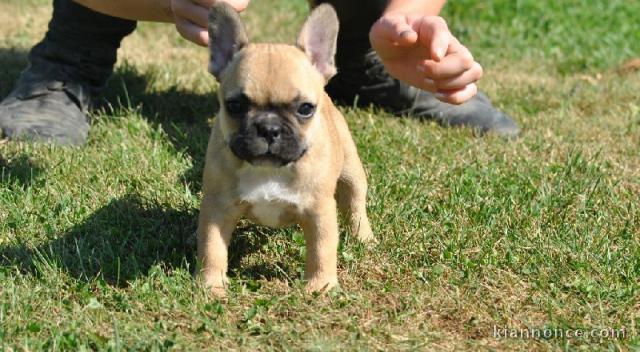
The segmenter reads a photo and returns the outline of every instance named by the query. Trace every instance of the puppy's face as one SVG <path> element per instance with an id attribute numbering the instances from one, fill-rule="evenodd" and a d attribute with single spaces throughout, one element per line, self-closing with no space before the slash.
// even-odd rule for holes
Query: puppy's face
<path id="1" fill-rule="evenodd" d="M 211 11 L 209 28 L 211 53 L 210 70 L 220 82 L 219 98 L 221 106 L 220 124 L 225 141 L 235 156 L 252 164 L 282 166 L 296 161 L 301 158 L 312 144 L 321 123 L 322 99 L 326 82 L 336 72 L 333 60 L 338 29 L 338 22 L 332 7 L 320 6 L 313 11 L 301 31 L 297 46 L 278 44 L 249 44 L 241 22 L 236 12 L 223 5 Z"/>
<path id="2" fill-rule="evenodd" d="M 221 107 L 220 122 L 224 138 L 232 152 L 239 158 L 253 164 L 269 164 L 280 166 L 294 162 L 301 158 L 312 143 L 316 126 L 321 123 L 319 113 L 325 78 L 318 72 L 305 54 L 298 48 L 286 45 L 252 44 L 240 51 L 221 77 L 219 96 Z"/>

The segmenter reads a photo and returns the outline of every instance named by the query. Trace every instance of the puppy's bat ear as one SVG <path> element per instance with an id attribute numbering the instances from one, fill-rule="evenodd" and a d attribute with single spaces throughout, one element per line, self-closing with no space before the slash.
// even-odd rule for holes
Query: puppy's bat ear
<path id="1" fill-rule="evenodd" d="M 323 4 L 316 7 L 311 13 L 303 26 L 298 38 L 297 44 L 307 55 L 316 68 L 325 77 L 326 83 L 337 72 L 335 64 L 335 57 L 339 24 L 337 15 L 333 7 L 328 4 Z"/>
<path id="2" fill-rule="evenodd" d="M 209 22 L 208 26 L 210 57 L 209 70 L 218 80 L 222 72 L 232 60 L 235 54 L 248 44 L 247 34 L 239 16 L 235 9 L 223 1 L 217 1 L 211 8 L 209 14 Z"/>

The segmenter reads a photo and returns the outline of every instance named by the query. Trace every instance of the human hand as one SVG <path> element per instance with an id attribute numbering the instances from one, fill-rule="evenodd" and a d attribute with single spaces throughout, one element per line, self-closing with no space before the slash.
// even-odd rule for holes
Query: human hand
<path id="1" fill-rule="evenodd" d="M 476 81 L 482 77 L 482 68 L 479 63 L 475 62 L 469 50 L 464 46 L 451 34 L 445 21 L 439 16 L 427 16 L 407 15 L 399 13 L 387 13 L 372 26 L 370 33 L 370 40 L 373 48 L 378 54 L 387 71 L 394 77 L 420 89 L 433 92 L 438 99 L 451 104 L 460 104 L 472 98 L 477 92 Z"/>
<path id="2" fill-rule="evenodd" d="M 210 7 L 218 1 L 224 1 L 228 3 L 238 11 L 241 12 L 248 6 L 249 0 L 171 0 L 171 8 L 174 18 L 175 25 L 177 30 L 183 38 L 202 46 L 207 46 L 209 43 L 208 28 L 208 16 Z"/>

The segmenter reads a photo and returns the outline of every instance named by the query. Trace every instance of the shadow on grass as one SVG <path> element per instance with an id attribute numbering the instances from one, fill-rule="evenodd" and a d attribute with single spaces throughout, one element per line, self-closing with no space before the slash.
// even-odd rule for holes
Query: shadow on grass
<path id="1" fill-rule="evenodd" d="M 187 239 L 195 230 L 194 226 L 195 210 L 179 210 L 168 208 L 158 204 L 147 203 L 135 196 L 127 196 L 115 200 L 96 211 L 81 223 L 73 227 L 57 238 L 34 248 L 25 243 L 0 247 L 0 264 L 16 266 L 24 272 L 38 273 L 40 266 L 58 267 L 73 277 L 82 280 L 90 280 L 99 275 L 111 284 L 120 285 L 147 273 L 151 266 L 161 263 L 170 268 L 191 265 Z"/>
<path id="2" fill-rule="evenodd" d="M 13 87 L 14 82 L 18 77 L 20 73 L 28 65 L 27 56 L 28 52 L 22 49 L 8 48 L 0 48 L 0 97 L 4 98 L 5 96 L 9 94 Z"/>
<path id="3" fill-rule="evenodd" d="M 162 205 L 146 202 L 138 197 L 130 195 L 113 201 L 95 212 L 82 223 L 73 227 L 56 239 L 34 248 L 25 243 L 0 246 L 0 266 L 13 266 L 26 273 L 45 274 L 41 269 L 45 267 L 59 268 L 65 273 L 78 280 L 88 282 L 97 276 L 114 286 L 125 286 L 128 282 L 147 275 L 151 267 L 158 265 L 168 269 L 181 268 L 192 271 L 195 267 L 195 237 L 197 211 L 193 208 L 180 210 L 168 208 Z M 246 268 L 239 268 L 241 258 L 261 249 L 268 239 L 268 234 L 255 235 L 259 230 L 253 226 L 238 227 L 234 234 L 230 249 L 229 263 L 231 271 L 247 279 L 271 278 L 278 274 L 275 267 L 257 265 Z"/>
<path id="4" fill-rule="evenodd" d="M 142 113 L 148 120 L 166 123 L 186 123 L 207 126 L 207 119 L 213 117 L 219 107 L 215 91 L 207 94 L 203 94 L 184 89 L 177 85 L 173 85 L 167 88 L 159 90 L 152 87 L 157 76 L 162 76 L 166 74 L 161 66 L 153 66 L 142 74 L 136 67 L 124 63 L 117 68 L 109 81 L 101 99 L 102 105 L 119 103 L 125 106 L 129 104 L 135 106 L 142 105 Z"/>
<path id="5" fill-rule="evenodd" d="M 97 107 L 104 107 L 121 105 L 134 107 L 142 106 L 142 114 L 151 124 L 160 125 L 168 136 L 178 152 L 185 152 L 193 159 L 193 168 L 184 175 L 184 179 L 194 185 L 196 190 L 200 190 L 200 181 L 210 128 L 207 122 L 218 110 L 217 100 L 213 94 L 198 94 L 173 86 L 166 90 L 158 92 L 149 89 L 149 85 L 153 78 L 151 74 L 141 74 L 132 66 L 123 65 L 117 69 L 113 76 L 109 81 L 103 96 L 98 101 Z M 0 48 L 0 100 L 10 93 L 21 71 L 28 66 L 28 53 L 25 49 L 7 48 Z"/>
<path id="6" fill-rule="evenodd" d="M 98 106 L 103 108 L 108 106 L 141 107 L 141 113 L 144 118 L 155 127 L 159 125 L 168 136 L 176 151 L 187 153 L 191 157 L 193 168 L 182 176 L 188 183 L 193 184 L 196 191 L 200 190 L 202 173 L 210 130 L 208 120 L 216 114 L 219 108 L 215 93 L 205 94 L 200 94 L 185 90 L 177 86 L 172 86 L 167 89 L 159 91 L 149 88 L 154 79 L 155 71 L 151 70 L 147 73 L 141 73 L 135 68 L 125 64 L 119 67 L 111 78 Z"/>
<path id="7" fill-rule="evenodd" d="M 6 156 L 0 155 L 0 185 L 15 183 L 22 187 L 27 187 L 31 186 L 41 172 L 42 170 L 36 164 L 35 166 L 26 154 L 18 154 L 20 155 L 13 156 L 7 159 Z"/>
<path id="8" fill-rule="evenodd" d="M 34 247 L 26 243 L 20 243 L 0 246 L 0 266 L 14 266 L 25 272 L 37 274 L 43 265 L 57 267 L 75 279 L 87 281 L 99 276 L 112 285 L 121 286 L 134 279 L 146 275 L 151 267 L 159 264 L 167 268 L 183 267 L 193 271 L 195 260 L 195 237 L 197 209 L 176 209 L 144 200 L 132 194 L 112 201 L 93 213 L 81 223 L 47 243 Z M 149 87 L 152 77 L 141 74 L 134 68 L 125 65 L 117 70 L 109 83 L 102 100 L 102 107 L 123 105 L 133 107 L 142 106 L 141 113 L 150 123 L 161 127 L 169 137 L 177 152 L 186 152 L 193 161 L 193 167 L 183 175 L 183 179 L 192 184 L 195 191 L 200 191 L 201 177 L 210 129 L 208 121 L 218 110 L 217 101 L 212 94 L 198 94 L 181 90 L 175 86 L 161 92 L 149 91 Z M 243 257 L 262 248 L 273 231 L 252 226 L 245 226 L 237 228 L 230 246 L 229 265 L 231 273 L 247 279 L 271 278 L 279 275 L 276 266 L 254 264 L 245 268 L 239 267 Z M 0 96 L 4 97 L 9 93 L 20 73 L 28 64 L 26 51 L 0 48 Z M 7 159 L 0 156 L 1 182 L 17 182 L 23 186 L 29 186 L 40 170 L 31 163 L 26 154 Z"/>
<path id="9" fill-rule="evenodd" d="M 230 277 L 237 277 L 243 280 L 255 280 L 262 279 L 271 280 L 275 278 L 283 278 L 282 269 L 278 269 L 288 267 L 284 263 L 262 262 L 245 265 L 240 265 L 243 258 L 261 250 L 269 240 L 269 239 L 279 235 L 277 230 L 246 223 L 244 226 L 238 226 L 234 232 L 231 243 L 229 247 L 229 271 L 228 273 Z"/>
<path id="10" fill-rule="evenodd" d="M 0 155 L 0 184 L 17 183 L 19 186 L 26 187 L 30 186 L 41 172 L 40 168 L 32 163 L 28 155 L 24 154 L 16 155 Z M 13 89 L 13 85 L 20 73 L 27 65 L 27 51 L 22 49 L 8 48 L 0 48 L 0 98 L 3 99 Z"/>

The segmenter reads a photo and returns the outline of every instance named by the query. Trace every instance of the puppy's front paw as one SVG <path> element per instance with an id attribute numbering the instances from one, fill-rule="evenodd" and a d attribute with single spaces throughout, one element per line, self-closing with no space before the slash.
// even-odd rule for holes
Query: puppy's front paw
<path id="1" fill-rule="evenodd" d="M 221 287 L 217 286 L 219 287 L 209 287 L 209 291 L 211 295 L 215 298 L 225 298 L 226 296 L 226 289 L 225 287 Z"/>
<path id="2" fill-rule="evenodd" d="M 320 292 L 322 293 L 327 292 L 333 288 L 338 286 L 338 282 L 337 277 L 332 278 L 310 278 L 306 286 L 305 291 L 308 293 Z"/>
<path id="3" fill-rule="evenodd" d="M 216 276 L 212 276 L 201 273 L 197 278 L 207 289 L 212 296 L 216 298 L 222 298 L 226 297 L 226 288 L 228 285 L 228 278 L 224 277 Z"/>

